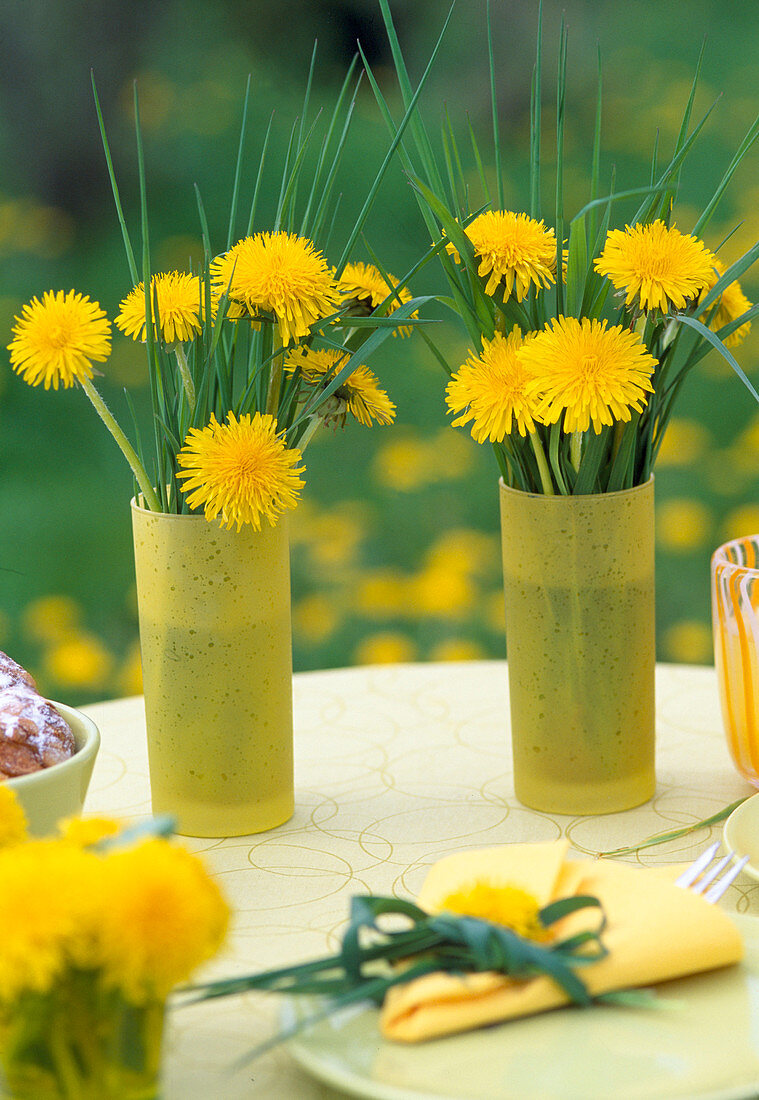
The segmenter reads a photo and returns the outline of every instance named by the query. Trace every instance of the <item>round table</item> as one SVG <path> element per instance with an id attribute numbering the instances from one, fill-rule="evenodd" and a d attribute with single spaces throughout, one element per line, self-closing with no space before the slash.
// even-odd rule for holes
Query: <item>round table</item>
<path id="1" fill-rule="evenodd" d="M 655 833 L 702 820 L 753 790 L 732 767 L 723 735 L 714 669 L 675 665 L 657 667 L 657 791 L 653 800 L 633 810 L 599 817 L 570 817 L 532 811 L 515 800 L 511 774 L 507 672 L 505 661 L 379 666 L 295 674 L 294 691 L 296 811 L 289 823 L 263 834 L 225 839 L 185 839 L 220 882 L 235 914 L 226 950 L 202 972 L 207 977 L 229 976 L 309 960 L 335 948 L 353 894 L 366 892 L 414 897 L 431 863 L 454 851 L 566 836 L 581 857 L 640 842 Z M 310 1079 L 281 1046 L 243 1068 L 231 1068 L 246 1050 L 275 1032 L 280 1007 L 276 995 L 251 994 L 178 1009 L 171 1014 L 166 1055 L 165 1100 L 254 1100 L 331 1100 L 343 1095 Z M 85 707 L 101 729 L 102 745 L 84 810 L 136 820 L 151 813 L 143 700 L 138 697 Z M 627 856 L 628 861 L 648 864 L 688 861 L 720 834 L 721 825 Z M 741 876 L 722 901 L 730 909 L 759 912 L 759 884 Z"/>

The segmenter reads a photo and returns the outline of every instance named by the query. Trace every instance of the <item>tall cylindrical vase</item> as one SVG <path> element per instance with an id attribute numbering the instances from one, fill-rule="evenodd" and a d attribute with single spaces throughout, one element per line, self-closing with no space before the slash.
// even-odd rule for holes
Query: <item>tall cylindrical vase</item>
<path id="1" fill-rule="evenodd" d="M 286 523 L 283 519 L 274 528 L 228 530 L 200 515 L 178 515 L 150 512 L 132 502 L 132 516 L 152 804 L 154 813 L 174 814 L 179 832 L 191 836 L 229 836 L 260 832 L 284 823 L 293 813 L 292 678 L 289 553 Z"/>
<path id="2" fill-rule="evenodd" d="M 507 648 L 515 792 L 521 802 L 541 811 L 569 814 L 609 813 L 633 807 L 652 797 L 655 787 L 654 756 L 655 721 L 654 704 L 655 646 L 654 593 L 654 494 L 652 481 L 627 491 L 579 496 L 538 495 L 500 487 Z"/>

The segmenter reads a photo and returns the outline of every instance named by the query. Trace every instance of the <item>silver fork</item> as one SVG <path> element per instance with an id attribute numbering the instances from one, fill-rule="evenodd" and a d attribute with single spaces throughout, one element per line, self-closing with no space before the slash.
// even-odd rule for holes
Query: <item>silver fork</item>
<path id="1" fill-rule="evenodd" d="M 727 870 L 728 866 L 735 857 L 735 853 L 731 851 L 721 859 L 712 863 L 721 844 L 719 840 L 711 845 L 690 865 L 681 874 L 675 881 L 676 885 L 702 895 L 707 902 L 714 903 L 719 900 L 749 860 L 749 856 L 742 857 Z M 722 871 L 726 872 L 718 879 Z"/>

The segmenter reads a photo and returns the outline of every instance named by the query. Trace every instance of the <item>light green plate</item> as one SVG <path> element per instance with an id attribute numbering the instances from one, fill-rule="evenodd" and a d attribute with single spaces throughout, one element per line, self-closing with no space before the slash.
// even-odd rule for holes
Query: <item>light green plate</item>
<path id="1" fill-rule="evenodd" d="M 741 916 L 735 918 L 746 943 L 746 958 L 741 965 L 664 984 L 656 991 L 667 1004 L 655 1009 L 634 1009 L 606 1006 L 561 1009 L 526 1019 L 418 1045 L 403 1045 L 384 1041 L 379 1034 L 377 1010 L 363 1006 L 309 1027 L 287 1043 L 291 1054 L 310 1075 L 352 1096 L 376 1100 L 587 1100 L 746 1100 L 759 1096 L 759 918 Z M 288 1016 L 308 1008 L 289 1004 Z"/>
<path id="2" fill-rule="evenodd" d="M 749 855 L 749 861 L 744 868 L 744 872 L 755 880 L 759 880 L 759 795 L 750 797 L 734 810 L 725 823 L 723 834 L 724 845 L 739 856 Z"/>

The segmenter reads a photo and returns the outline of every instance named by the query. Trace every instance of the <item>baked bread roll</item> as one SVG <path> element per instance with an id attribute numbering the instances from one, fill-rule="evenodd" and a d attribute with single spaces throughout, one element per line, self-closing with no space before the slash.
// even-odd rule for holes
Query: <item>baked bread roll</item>
<path id="1" fill-rule="evenodd" d="M 71 729 L 51 704 L 40 695 L 30 674 L 4 653 L 0 652 L 0 780 L 28 774 L 62 761 L 75 754 L 75 743 Z"/>

